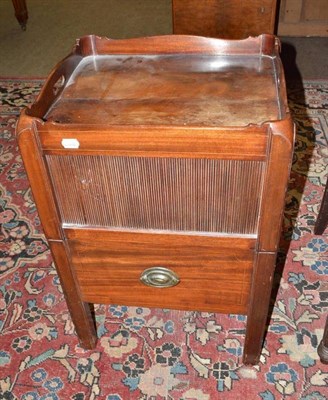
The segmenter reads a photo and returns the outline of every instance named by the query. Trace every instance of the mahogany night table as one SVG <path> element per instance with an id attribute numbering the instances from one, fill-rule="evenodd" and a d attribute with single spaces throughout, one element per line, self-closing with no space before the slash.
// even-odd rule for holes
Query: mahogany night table
<path id="1" fill-rule="evenodd" d="M 90 304 L 101 303 L 242 314 L 247 315 L 244 363 L 257 363 L 261 351 L 268 311 L 287 182 L 292 158 L 294 128 L 287 105 L 285 83 L 279 53 L 279 40 L 270 34 L 241 40 L 226 40 L 178 35 L 118 40 L 87 36 L 78 40 L 71 54 L 55 67 L 34 104 L 22 112 L 17 129 L 19 145 L 42 223 L 81 345 L 90 350 L 96 343 L 95 324 L 91 317 Z"/>

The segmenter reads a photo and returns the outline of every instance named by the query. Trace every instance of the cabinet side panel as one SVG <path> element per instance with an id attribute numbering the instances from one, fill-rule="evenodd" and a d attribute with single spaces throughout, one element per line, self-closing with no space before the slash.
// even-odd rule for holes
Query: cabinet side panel
<path id="1" fill-rule="evenodd" d="M 44 231 L 48 239 L 61 239 L 62 235 L 60 227 L 59 218 L 53 196 L 46 168 L 38 142 L 33 123 L 31 122 L 30 127 L 19 132 L 18 137 L 18 141 L 21 154 L 31 187 L 33 195 Z"/>
<path id="2" fill-rule="evenodd" d="M 285 197 L 290 170 L 291 166 L 294 141 L 294 126 L 291 119 L 287 118 L 286 120 L 271 124 L 271 130 L 270 151 L 267 171 L 264 184 L 263 197 L 259 229 L 259 251 L 277 252 L 281 228 L 281 224 L 284 207 Z"/>

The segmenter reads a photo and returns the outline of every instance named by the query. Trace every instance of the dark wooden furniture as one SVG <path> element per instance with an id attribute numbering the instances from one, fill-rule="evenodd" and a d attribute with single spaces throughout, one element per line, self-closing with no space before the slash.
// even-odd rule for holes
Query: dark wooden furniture
<path id="1" fill-rule="evenodd" d="M 40 216 L 82 347 L 92 348 L 96 341 L 96 334 L 88 303 L 108 303 L 140 306 L 246 314 L 247 322 L 244 356 L 244 363 L 256 363 L 260 354 L 268 310 L 286 188 L 293 146 L 293 126 L 287 106 L 284 77 L 278 53 L 279 43 L 275 37 L 266 35 L 241 41 L 229 41 L 177 35 L 123 40 L 111 40 L 90 36 L 79 39 L 73 52 L 55 68 L 34 105 L 22 113 L 17 130 L 19 144 Z"/>
<path id="2" fill-rule="evenodd" d="M 328 317 L 326 320 L 323 337 L 319 345 L 318 350 L 318 354 L 320 358 L 320 361 L 325 364 L 328 364 Z"/>
<path id="3" fill-rule="evenodd" d="M 28 18 L 28 13 L 26 4 L 26 0 L 12 0 L 13 5 L 15 10 L 15 14 L 16 18 L 21 26 L 23 30 L 26 30 L 26 26 Z"/>
<path id="4" fill-rule="evenodd" d="M 277 2 L 276 0 L 250 0 L 246 1 L 240 0 L 173 0 L 173 32 L 176 34 L 182 34 L 197 35 L 230 39 L 241 39 L 250 36 L 256 36 L 263 33 L 274 33 Z"/>
<path id="5" fill-rule="evenodd" d="M 322 235 L 327 227 L 328 221 L 328 183 L 327 181 L 321 205 L 316 223 L 315 222 L 314 233 L 317 235 Z M 322 363 L 328 364 L 328 318 L 327 316 L 324 332 L 323 338 L 318 348 L 318 354 Z"/>
<path id="6" fill-rule="evenodd" d="M 317 235 L 322 235 L 327 227 L 328 223 L 328 183 L 327 181 L 324 193 L 322 202 L 320 208 L 317 220 L 316 221 L 314 228 L 314 233 Z"/>

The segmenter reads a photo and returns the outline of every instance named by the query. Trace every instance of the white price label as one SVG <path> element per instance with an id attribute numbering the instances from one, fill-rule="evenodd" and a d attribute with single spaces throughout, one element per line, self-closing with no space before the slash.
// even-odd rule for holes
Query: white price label
<path id="1" fill-rule="evenodd" d="M 76 149 L 80 147 L 80 144 L 78 140 L 74 138 L 66 138 L 62 139 L 61 143 L 64 148 L 71 149 Z"/>

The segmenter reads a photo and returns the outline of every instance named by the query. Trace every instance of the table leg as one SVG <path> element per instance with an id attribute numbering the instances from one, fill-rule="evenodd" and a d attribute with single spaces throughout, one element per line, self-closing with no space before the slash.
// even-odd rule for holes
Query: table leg
<path id="1" fill-rule="evenodd" d="M 276 254 L 274 253 L 259 253 L 257 257 L 254 268 L 250 303 L 247 318 L 246 334 L 243 359 L 244 364 L 257 364 L 260 357 L 265 333 L 272 288 L 272 283 L 275 266 Z"/>
<path id="2" fill-rule="evenodd" d="M 319 345 L 318 350 L 318 354 L 322 363 L 327 364 L 328 364 L 328 316 L 327 318 L 323 336 L 322 340 Z"/>
<path id="3" fill-rule="evenodd" d="M 15 14 L 16 18 L 21 26 L 23 30 L 26 30 L 26 25 L 28 17 L 28 13 L 26 4 L 26 0 L 12 0 L 15 11 Z"/>
<path id="4" fill-rule="evenodd" d="M 328 183 L 327 181 L 323 198 L 318 216 L 316 223 L 315 222 L 314 232 L 317 236 L 323 234 L 324 230 L 326 229 L 328 222 Z"/>
<path id="5" fill-rule="evenodd" d="M 78 338 L 82 347 L 86 349 L 92 349 L 96 346 L 97 336 L 95 322 L 92 317 L 91 312 L 90 305 L 82 300 L 82 298 L 78 284 L 73 270 L 71 269 L 68 251 L 64 243 L 59 241 L 55 241 L 49 240 L 49 244 L 54 261 L 57 267 L 57 270 L 64 293 L 71 317 L 73 321 Z"/>

